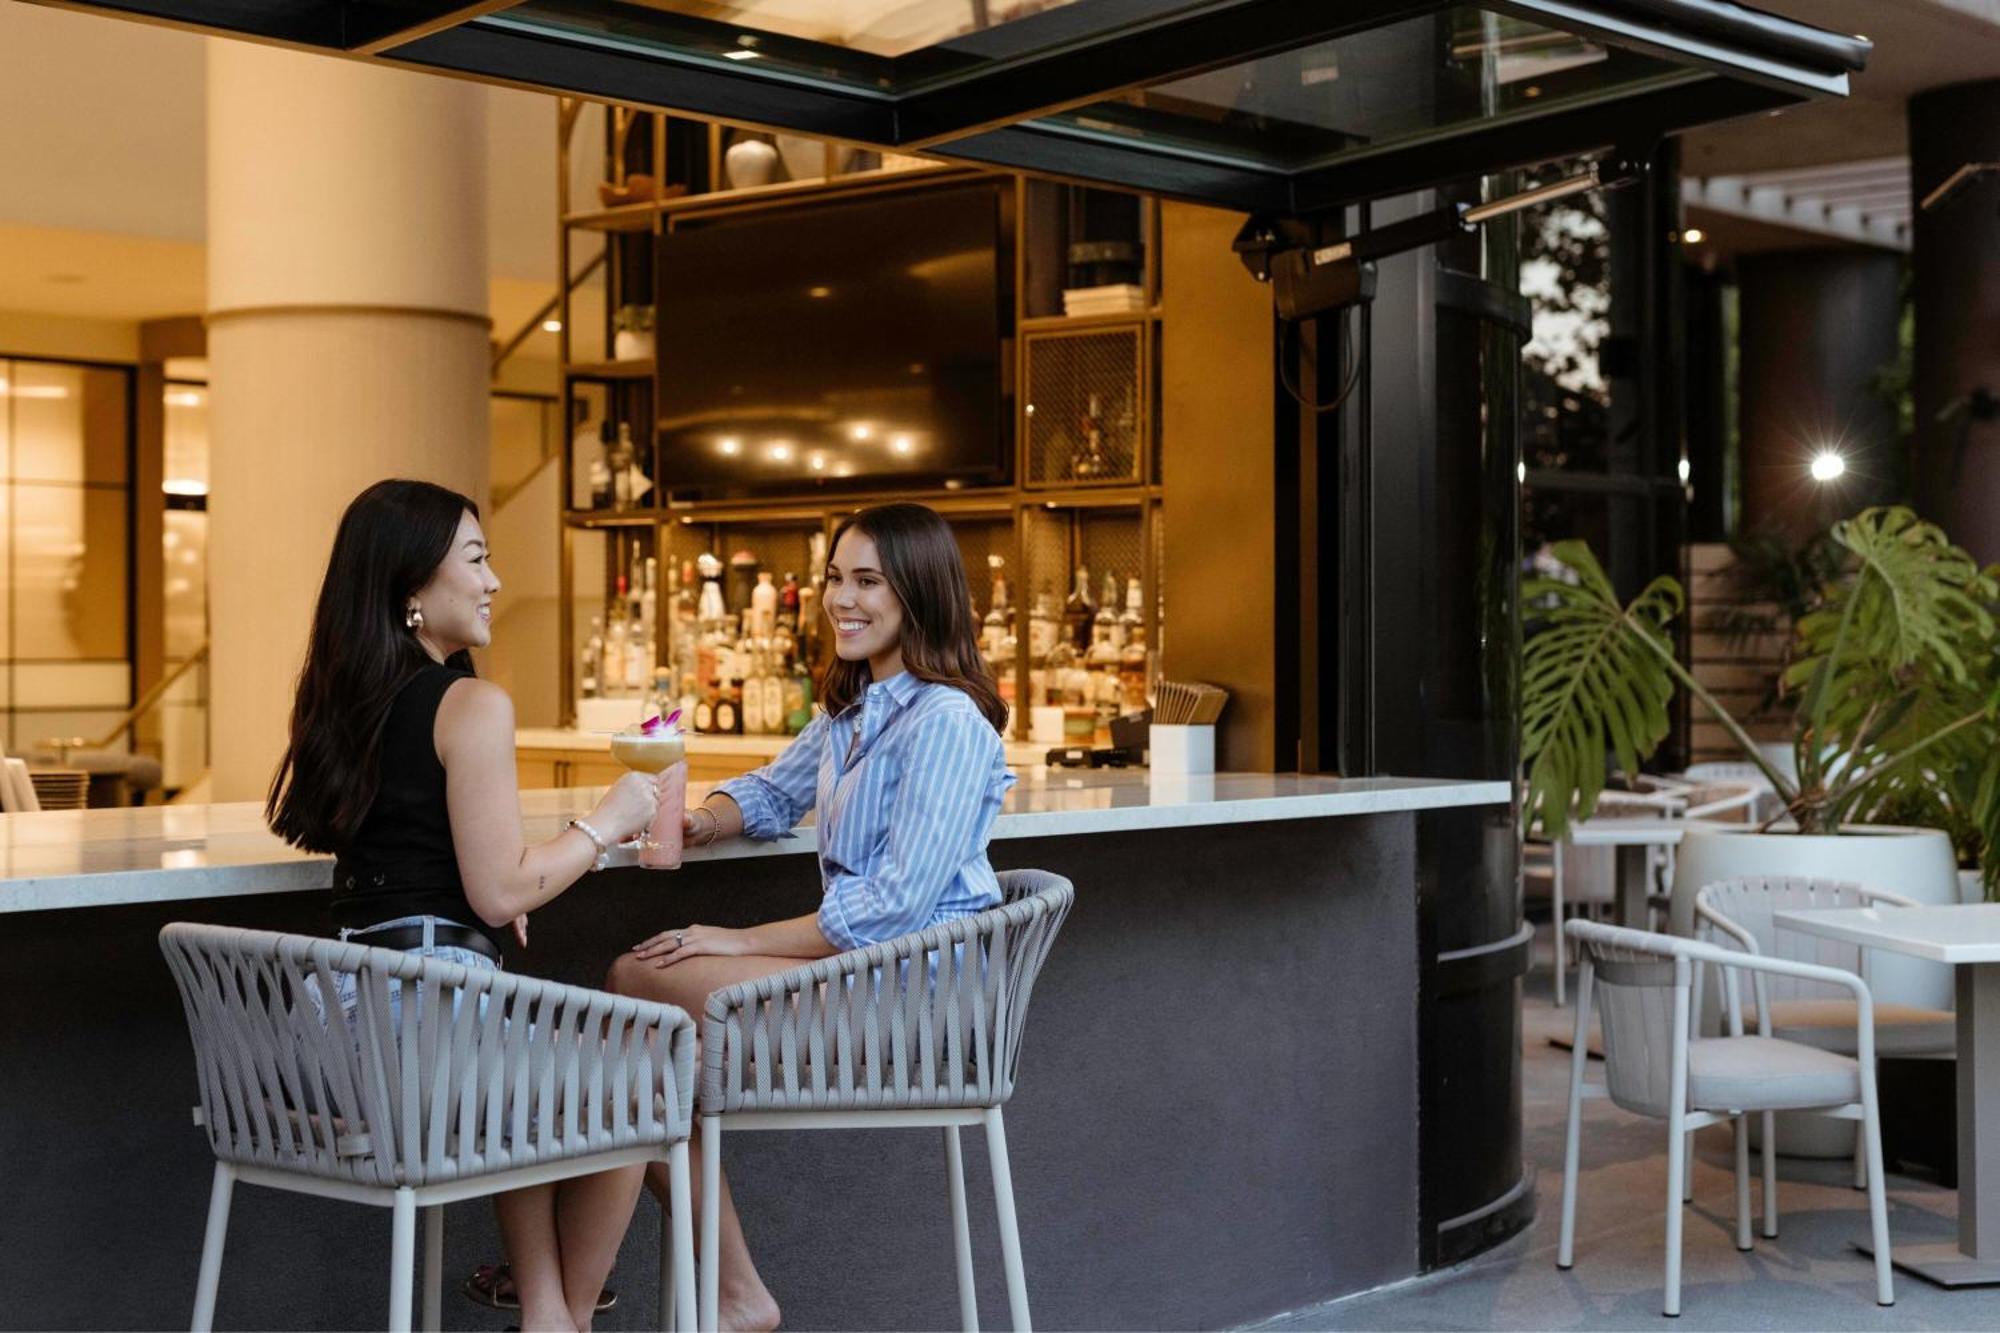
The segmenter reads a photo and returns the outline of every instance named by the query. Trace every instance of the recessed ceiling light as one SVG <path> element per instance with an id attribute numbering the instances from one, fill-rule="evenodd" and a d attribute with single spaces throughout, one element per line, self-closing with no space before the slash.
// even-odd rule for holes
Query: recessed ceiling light
<path id="1" fill-rule="evenodd" d="M 1700 244 L 1705 238 L 1705 233 L 1701 228 L 1691 227 L 1684 230 L 1681 237 L 1686 244 Z"/>
<path id="2" fill-rule="evenodd" d="M 560 319 L 552 318 L 543 321 L 541 328 L 545 331 L 551 333 L 558 333 L 562 331 L 563 326 Z"/>
<path id="3" fill-rule="evenodd" d="M 733 456 L 740 452 L 740 441 L 734 437 L 724 437 L 717 441 L 718 451 L 724 455 Z"/>
<path id="4" fill-rule="evenodd" d="M 789 462 L 793 456 L 793 447 L 789 441 L 777 441 L 770 445 L 767 451 L 767 455 L 773 462 Z"/>

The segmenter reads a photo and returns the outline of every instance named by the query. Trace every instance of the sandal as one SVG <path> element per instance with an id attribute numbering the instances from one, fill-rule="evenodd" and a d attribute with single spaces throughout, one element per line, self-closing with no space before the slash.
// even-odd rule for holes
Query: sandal
<path id="1" fill-rule="evenodd" d="M 462 1284 L 462 1294 L 473 1303 L 494 1310 L 515 1311 L 520 1308 L 518 1296 L 513 1284 L 509 1265 L 505 1262 L 498 1264 L 480 1264 Z M 616 1292 L 607 1286 L 601 1291 L 595 1306 L 597 1312 L 608 1311 L 616 1305 L 618 1297 Z"/>

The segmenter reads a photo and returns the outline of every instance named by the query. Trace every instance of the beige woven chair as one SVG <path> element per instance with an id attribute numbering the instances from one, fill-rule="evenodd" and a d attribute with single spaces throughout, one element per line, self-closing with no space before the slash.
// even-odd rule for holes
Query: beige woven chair
<path id="1" fill-rule="evenodd" d="M 688 1147 L 695 1043 L 692 1021 L 678 1008 L 353 943 L 176 922 L 161 930 L 160 944 L 184 1000 L 200 1086 L 199 1116 L 217 1159 L 192 1326 L 198 1333 L 211 1327 L 233 1187 L 238 1181 L 393 1209 L 389 1329 L 410 1329 L 416 1209 L 426 1209 L 424 1328 L 440 1327 L 443 1204 L 653 1160 L 669 1162 L 672 1218 L 662 1229 L 661 1325 L 691 1328 L 695 1311 Z M 341 973 L 355 977 L 358 1003 L 351 1026 L 333 999 Z"/>
<path id="2" fill-rule="evenodd" d="M 1601 1006 L 1606 1093 L 1623 1110 L 1667 1121 L 1668 1141 L 1664 1314 L 1680 1314 L 1682 1229 L 1689 1135 L 1710 1124 L 1735 1123 L 1737 1248 L 1751 1250 L 1747 1115 L 1768 1109 L 1805 1110 L 1862 1124 L 1878 1303 L 1888 1307 L 1894 1299 L 1874 1063 L 1872 998 L 1865 981 L 1839 969 L 1730 951 L 1698 941 L 1574 920 L 1565 927 L 1581 952 L 1565 1152 L 1557 1267 L 1573 1266 L 1581 1107 L 1593 999 Z M 1841 986 L 1855 1002 L 1858 1059 L 1771 1036 L 1769 1007 L 1760 1011 L 1758 1036 L 1744 1036 L 1737 971 Z M 1728 1001 L 1728 1036 L 1709 1038 L 1691 1036 L 1692 995 L 1700 988 L 1699 973 L 1711 965 L 1721 972 Z"/>
<path id="3" fill-rule="evenodd" d="M 978 1314 L 958 1129 L 983 1124 L 989 1154 L 1012 1323 L 1024 1333 L 1031 1324 L 1001 1108 L 1014 1090 L 1025 1017 L 1034 982 L 1075 896 L 1070 881 L 1042 871 L 1001 872 L 1001 907 L 713 993 L 707 1002 L 702 1031 L 702 1153 L 704 1181 L 718 1180 L 723 1130 L 824 1129 L 942 1127 L 963 1327 L 977 1330 Z M 718 1317 L 719 1191 L 705 1187 L 701 1203 L 701 1329 L 714 1330 Z"/>

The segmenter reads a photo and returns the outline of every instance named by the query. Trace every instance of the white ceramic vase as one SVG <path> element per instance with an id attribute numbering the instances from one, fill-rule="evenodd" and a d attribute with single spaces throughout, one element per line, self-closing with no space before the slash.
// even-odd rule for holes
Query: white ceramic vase
<path id="1" fill-rule="evenodd" d="M 770 184 L 774 178 L 779 157 L 777 151 L 770 143 L 757 139 L 742 139 L 732 144 L 724 155 L 729 184 L 734 188 L 746 188 Z"/>

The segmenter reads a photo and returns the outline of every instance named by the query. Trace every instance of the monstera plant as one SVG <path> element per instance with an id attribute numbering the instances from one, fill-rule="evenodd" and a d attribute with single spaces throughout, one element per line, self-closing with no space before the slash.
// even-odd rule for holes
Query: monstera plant
<path id="1" fill-rule="evenodd" d="M 1523 674 L 1523 754 L 1528 770 L 1526 814 L 1557 838 L 1572 818 L 1590 816 L 1607 779 L 1607 753 L 1628 774 L 1654 753 L 1669 731 L 1668 703 L 1678 686 L 1715 719 L 1764 773 L 1784 803 L 1787 827 L 1804 834 L 1824 834 L 1910 812 L 1941 811 L 1983 850 L 2000 844 L 2000 644 L 1995 612 L 2000 579 L 1907 508 L 1882 506 L 1835 524 L 1831 534 L 1844 556 L 1840 573 L 1821 588 L 1815 607 L 1796 622 L 1797 645 L 1782 685 L 1795 714 L 1796 779 L 1768 761 L 1746 731 L 1677 658 L 1670 629 L 1686 600 L 1677 580 L 1660 577 L 1623 605 L 1585 543 L 1561 542 L 1552 552 L 1576 579 L 1537 578 L 1524 584 L 1523 599 L 1541 623 L 1526 641 Z M 2000 856 L 1983 857 L 1990 876 L 2000 869 Z"/>

